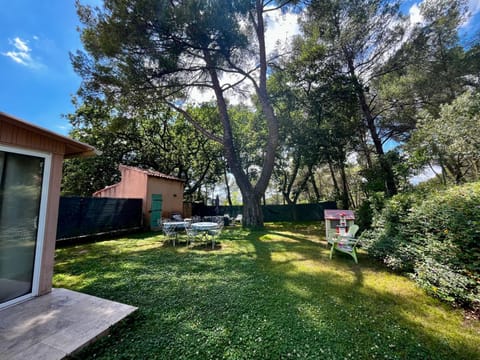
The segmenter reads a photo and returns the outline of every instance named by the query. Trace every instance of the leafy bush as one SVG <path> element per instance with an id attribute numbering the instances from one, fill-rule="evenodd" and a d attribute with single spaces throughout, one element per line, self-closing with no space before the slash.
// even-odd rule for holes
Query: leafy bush
<path id="1" fill-rule="evenodd" d="M 453 270 L 447 265 L 442 264 L 431 258 L 425 257 L 423 262 L 418 262 L 413 276 L 414 280 L 418 283 L 432 295 L 440 298 L 451 303 L 478 306 L 478 285 L 475 293 L 476 284 L 474 279 L 458 271 Z"/>
<path id="2" fill-rule="evenodd" d="M 355 218 L 356 218 L 355 223 L 359 225 L 361 231 L 371 228 L 373 217 L 376 214 L 385 206 L 385 196 L 383 192 L 376 192 L 363 202 L 356 211 Z"/>
<path id="3" fill-rule="evenodd" d="M 376 258 L 382 259 L 386 265 L 393 269 L 403 271 L 409 271 L 413 269 L 413 264 L 411 245 L 407 239 L 403 236 L 404 221 L 408 216 L 409 209 L 411 208 L 414 197 L 404 194 L 400 194 L 387 201 L 382 210 L 373 209 L 374 216 L 372 223 L 372 229 L 364 232 L 362 235 L 362 246 L 368 250 L 369 254 Z"/>
<path id="4" fill-rule="evenodd" d="M 408 273 L 424 288 L 432 294 L 448 302 L 476 307 L 480 307 L 480 182 L 451 188 L 446 190 L 427 193 L 419 192 L 398 195 L 389 200 L 382 211 L 377 213 L 373 218 L 372 229 L 362 234 L 363 244 L 372 256 L 382 260 L 389 268 Z"/>

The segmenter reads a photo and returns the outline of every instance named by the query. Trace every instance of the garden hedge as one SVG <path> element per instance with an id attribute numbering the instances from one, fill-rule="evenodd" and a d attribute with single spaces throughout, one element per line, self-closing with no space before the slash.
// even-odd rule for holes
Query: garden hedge
<path id="1" fill-rule="evenodd" d="M 362 233 L 362 244 L 369 254 L 383 261 L 389 268 L 409 274 L 421 286 L 433 295 L 453 304 L 480 309 L 480 182 L 437 191 L 400 194 L 387 201 L 382 209 L 374 214 L 372 228 Z"/>

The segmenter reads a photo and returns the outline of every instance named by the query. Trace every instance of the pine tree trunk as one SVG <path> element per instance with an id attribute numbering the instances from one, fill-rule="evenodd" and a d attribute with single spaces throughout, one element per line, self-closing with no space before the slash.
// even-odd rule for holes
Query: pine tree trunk
<path id="1" fill-rule="evenodd" d="M 316 183 L 315 176 L 315 175 L 313 172 L 311 175 L 311 183 L 314 191 L 316 202 L 320 202 L 320 197 L 321 199 L 320 192 Z"/>
<path id="2" fill-rule="evenodd" d="M 375 124 L 375 118 L 372 112 L 372 110 L 367 101 L 366 94 L 364 88 L 360 83 L 355 73 L 355 69 L 352 58 L 348 57 L 347 59 L 350 75 L 354 85 L 359 103 L 366 122 L 366 125 L 368 129 L 376 151 L 383 174 L 384 172 L 385 182 L 385 189 L 388 196 L 392 196 L 397 194 L 397 188 L 392 167 L 385 156 L 382 143 Z"/>
<path id="3" fill-rule="evenodd" d="M 339 197 L 340 191 L 333 167 L 332 161 L 328 160 L 328 164 L 331 176 L 333 183 L 335 195 L 336 200 Z"/>
<path id="4" fill-rule="evenodd" d="M 233 205 L 231 197 L 231 193 L 230 188 L 228 181 L 228 179 L 227 170 L 225 166 L 224 169 L 224 176 L 226 188 L 227 196 L 228 203 L 231 208 Z"/>
<path id="5" fill-rule="evenodd" d="M 253 194 L 242 194 L 243 198 L 243 226 L 250 228 L 263 228 L 264 224 L 263 213 L 261 203 L 261 196 Z"/>
<path id="6" fill-rule="evenodd" d="M 341 194 L 343 210 L 344 209 L 349 209 L 350 207 L 350 198 L 348 189 L 347 178 L 345 170 L 345 166 L 342 164 L 340 167 L 340 171 L 342 183 L 342 196 Z"/>

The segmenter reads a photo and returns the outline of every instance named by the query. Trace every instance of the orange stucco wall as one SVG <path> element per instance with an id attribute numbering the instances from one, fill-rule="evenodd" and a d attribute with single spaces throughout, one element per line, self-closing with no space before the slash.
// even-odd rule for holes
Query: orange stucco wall
<path id="1" fill-rule="evenodd" d="M 96 197 L 128 198 L 138 198 L 145 199 L 146 195 L 147 181 L 147 175 L 140 172 L 134 171 L 127 169 L 121 169 L 121 181 L 114 185 L 110 186 L 98 191 L 93 194 Z"/>
<path id="2" fill-rule="evenodd" d="M 148 225 L 150 219 L 149 214 L 150 214 L 152 194 L 162 194 L 162 217 L 168 218 L 173 213 L 179 213 L 183 215 L 183 194 L 184 186 L 183 182 L 151 177 L 149 177 L 146 204 L 148 219 Z"/>
<path id="3" fill-rule="evenodd" d="M 96 192 L 92 196 L 99 197 L 126 198 L 141 198 L 144 217 L 144 226 L 149 228 L 150 220 L 151 202 L 152 194 L 162 194 L 162 217 L 170 217 L 173 212 L 183 214 L 183 189 L 184 185 L 182 181 L 167 179 L 148 175 L 140 171 L 134 169 L 120 166 L 121 176 L 121 182 Z"/>

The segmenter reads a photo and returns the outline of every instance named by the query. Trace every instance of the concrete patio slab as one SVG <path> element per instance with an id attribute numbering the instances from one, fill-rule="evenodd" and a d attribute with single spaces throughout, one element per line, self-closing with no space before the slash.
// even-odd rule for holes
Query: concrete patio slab
<path id="1" fill-rule="evenodd" d="M 99 337 L 106 334 L 110 327 L 134 312 L 138 308 L 127 305 L 72 291 L 64 289 L 53 289 L 51 293 L 27 301 L 0 311 L 0 359 L 5 360 L 38 360 L 42 359 L 49 360 L 62 359 L 89 344 Z"/>

